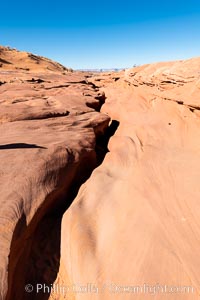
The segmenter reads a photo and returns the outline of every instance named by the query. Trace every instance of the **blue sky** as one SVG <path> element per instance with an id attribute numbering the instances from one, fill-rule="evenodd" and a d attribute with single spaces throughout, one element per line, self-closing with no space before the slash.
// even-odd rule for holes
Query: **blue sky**
<path id="1" fill-rule="evenodd" d="M 200 55 L 200 0 L 179 1 L 173 0 L 163 1 L 131 0 L 108 0 L 94 1 L 88 0 L 80 1 L 56 0 L 12 1 L 2 1 L 1 6 L 0 29 L 0 45 L 6 45 L 31 52 L 51 58 L 73 68 L 99 68 L 130 67 L 134 65 L 153 62 L 188 58 Z"/>

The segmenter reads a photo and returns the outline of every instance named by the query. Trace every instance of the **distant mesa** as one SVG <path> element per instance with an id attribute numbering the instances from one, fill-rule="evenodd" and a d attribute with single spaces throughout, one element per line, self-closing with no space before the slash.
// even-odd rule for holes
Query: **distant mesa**
<path id="1" fill-rule="evenodd" d="M 98 69 L 77 69 L 77 71 L 88 72 L 97 73 L 112 72 L 118 72 L 128 69 L 126 68 L 98 68 L 100 69 L 96 68 Z"/>

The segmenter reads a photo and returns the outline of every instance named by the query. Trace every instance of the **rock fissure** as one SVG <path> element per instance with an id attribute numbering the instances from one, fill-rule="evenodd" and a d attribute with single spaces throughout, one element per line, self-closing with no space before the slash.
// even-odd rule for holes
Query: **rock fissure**
<path id="1" fill-rule="evenodd" d="M 23 214 L 16 225 L 11 244 L 11 248 L 9 257 L 8 276 L 8 292 L 5 300 L 15 299 L 20 300 L 33 299 L 44 300 L 49 298 L 49 292 L 37 294 L 36 287 L 38 283 L 43 284 L 50 287 L 56 279 L 60 264 L 61 221 L 63 215 L 75 198 L 81 186 L 90 176 L 94 169 L 102 163 L 107 152 L 109 151 L 107 147 L 110 137 L 113 136 L 119 125 L 118 120 L 112 120 L 109 125 L 103 124 L 104 128 L 99 130 L 94 128 L 96 143 L 95 148 L 91 151 L 82 153 L 78 163 L 76 161 L 76 154 L 67 149 L 67 154 L 71 157 L 64 169 L 59 170 L 58 179 L 59 184 L 51 193 L 47 195 L 45 200 L 28 225 L 25 214 Z M 95 97 L 100 103 L 97 109 L 98 113 L 101 107 L 104 103 L 106 98 L 104 93 Z M 35 288 L 31 294 L 24 289 L 29 283 Z"/>

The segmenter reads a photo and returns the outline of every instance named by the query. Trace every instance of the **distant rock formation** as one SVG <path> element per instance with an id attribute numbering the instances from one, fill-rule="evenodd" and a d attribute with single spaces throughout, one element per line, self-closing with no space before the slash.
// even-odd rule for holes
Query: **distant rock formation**
<path id="1" fill-rule="evenodd" d="M 200 106 L 199 99 L 200 77 L 200 59 L 146 65 L 123 71 L 97 74 L 78 72 L 69 72 L 60 65 L 47 59 L 4 47 L 0 47 L 0 165 L 0 300 L 45 300 L 43 299 L 62 300 L 79 300 L 150 299 L 197 300 L 200 292 L 199 226 L 200 214 L 199 206 L 200 144 Z"/>
<path id="2" fill-rule="evenodd" d="M 19 70 L 23 71 L 40 72 L 59 72 L 72 71 L 72 69 L 71 68 L 67 68 L 62 65 L 47 58 L 41 56 L 35 55 L 31 53 L 19 51 L 18 50 L 7 47 L 0 46 L 0 71 L 3 70 Z"/>

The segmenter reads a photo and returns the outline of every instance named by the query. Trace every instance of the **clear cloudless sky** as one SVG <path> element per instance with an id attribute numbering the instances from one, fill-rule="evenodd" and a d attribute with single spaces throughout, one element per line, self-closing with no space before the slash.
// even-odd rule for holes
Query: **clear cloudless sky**
<path id="1" fill-rule="evenodd" d="M 112 68 L 129 67 L 138 64 L 169 60 L 184 59 L 200 55 L 200 0 L 136 0 L 103 0 L 99 1 L 91 0 L 33 0 L 9 0 L 1 2 L 0 31 L 0 44 L 48 57 L 74 69 L 81 68 Z"/>

